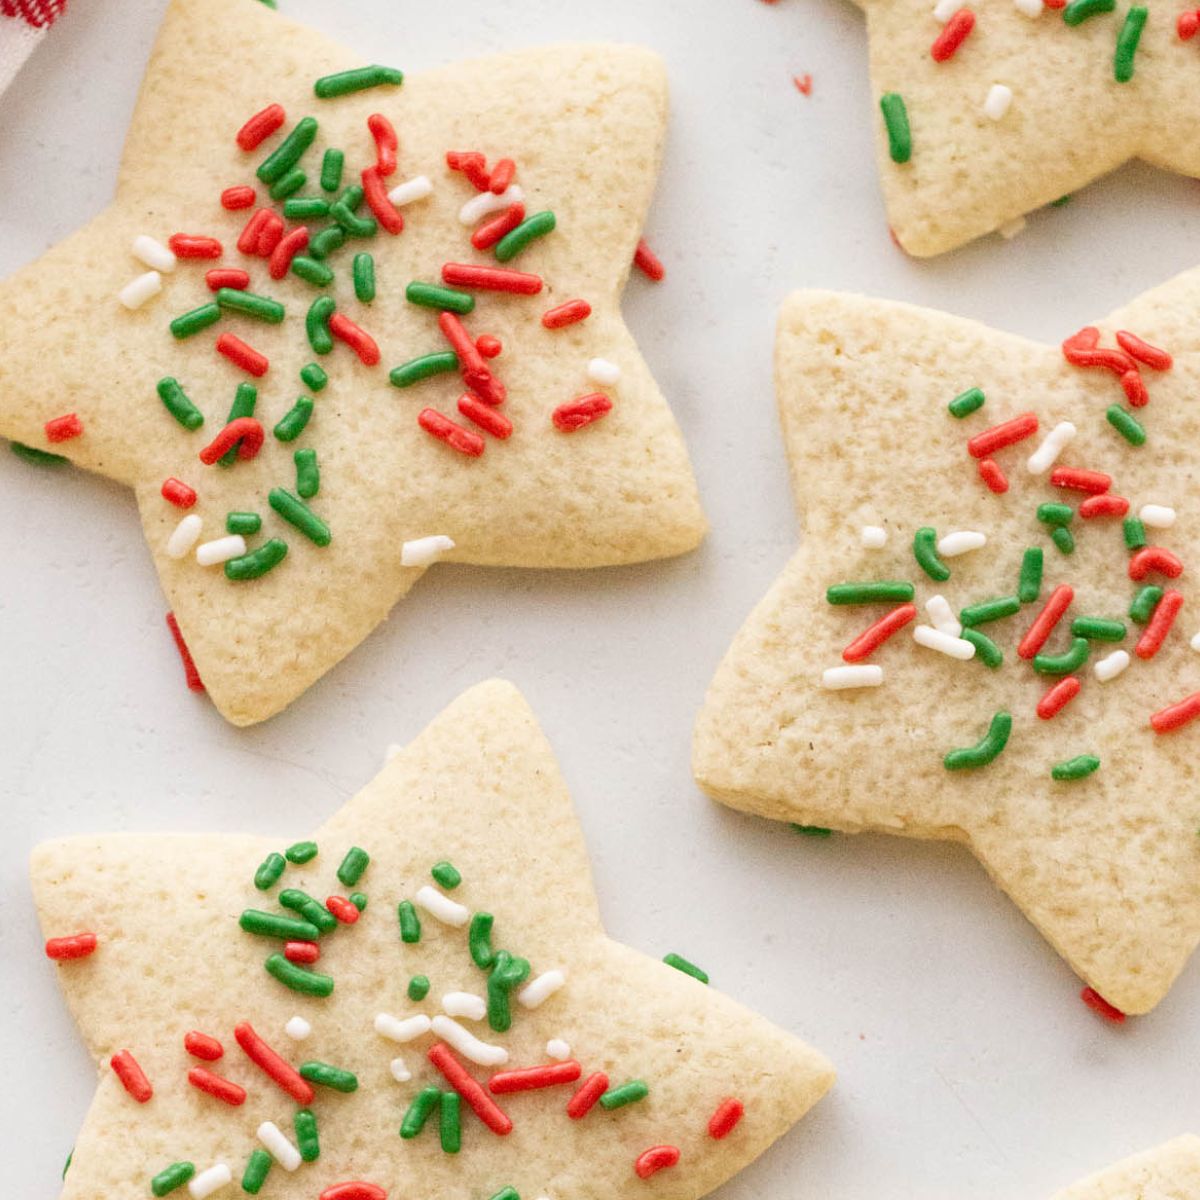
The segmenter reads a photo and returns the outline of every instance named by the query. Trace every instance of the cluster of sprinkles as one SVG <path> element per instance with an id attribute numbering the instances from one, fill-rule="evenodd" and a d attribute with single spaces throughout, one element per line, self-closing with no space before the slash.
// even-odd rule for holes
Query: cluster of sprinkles
<path id="1" fill-rule="evenodd" d="M 442 926 L 465 931 L 465 955 L 482 975 L 480 992 L 454 991 L 441 995 L 441 1013 L 376 1014 L 373 1029 L 385 1041 L 407 1045 L 431 1035 L 435 1040 L 425 1053 L 439 1080 L 416 1088 L 399 1122 L 398 1138 L 412 1142 L 432 1127 L 442 1153 L 453 1156 L 462 1152 L 469 1112 L 494 1136 L 507 1137 L 515 1123 L 496 1098 L 564 1089 L 562 1107 L 568 1120 L 582 1121 L 596 1108 L 613 1113 L 646 1100 L 651 1088 L 642 1078 L 612 1080 L 603 1069 L 586 1073 L 563 1038 L 550 1038 L 545 1047 L 550 1062 L 512 1065 L 508 1050 L 491 1035 L 508 1033 L 519 1009 L 536 1010 L 566 985 L 566 973 L 557 967 L 534 975 L 528 960 L 494 944 L 495 918 L 490 912 L 474 911 L 453 897 L 464 879 L 453 863 L 443 859 L 430 867 L 430 882 L 396 905 L 400 946 L 417 946 L 426 935 L 422 915 Z M 335 870 L 338 884 L 349 893 L 320 900 L 287 882 L 288 869 L 307 866 L 319 857 L 316 842 L 303 841 L 267 855 L 252 876 L 258 893 L 274 892 L 278 909 L 246 908 L 237 920 L 243 933 L 275 942 L 280 948 L 267 955 L 265 970 L 277 983 L 307 997 L 327 998 L 336 988 L 333 978 L 310 969 L 320 960 L 322 942 L 342 926 L 356 925 L 368 910 L 368 896 L 359 890 L 370 865 L 370 854 L 353 845 Z M 351 1094 L 359 1088 L 358 1074 L 350 1066 L 313 1059 L 296 1066 L 245 1019 L 232 1028 L 232 1037 L 245 1060 L 297 1105 L 289 1131 L 268 1120 L 256 1126 L 257 1147 L 249 1154 L 240 1177 L 241 1190 L 254 1196 L 264 1189 L 275 1166 L 290 1174 L 321 1158 L 320 1099 L 328 1092 Z M 185 1075 L 188 1085 L 228 1108 L 242 1109 L 253 1096 L 255 1075 L 240 1083 L 226 1075 L 227 1046 L 212 1031 L 186 1029 L 180 1039 L 191 1064 Z M 147 1181 L 152 1196 L 165 1197 L 186 1186 L 193 1200 L 200 1200 L 234 1183 L 235 1171 L 223 1160 L 203 1168 L 183 1157 L 165 1165 Z M 130 1050 L 122 1049 L 110 1057 L 111 1069 L 134 1103 L 151 1103 L 156 1089 Z M 48 939 L 46 957 L 63 964 L 91 957 L 101 945 L 96 933 L 85 931 Z M 643 1148 L 632 1160 L 631 1171 L 644 1180 L 681 1162 L 680 1147 L 664 1143 Z M 737 1097 L 725 1097 L 705 1121 L 702 1136 L 720 1141 L 734 1132 L 745 1112 Z M 388 1191 L 374 1182 L 354 1180 L 326 1187 L 318 1200 L 386 1200 Z M 406 996 L 416 1004 L 432 998 L 432 983 L 425 974 L 410 975 Z M 297 1014 L 287 1022 L 283 1033 L 294 1042 L 304 1041 L 314 1032 L 310 1022 Z M 673 952 L 662 961 L 704 985 L 708 974 Z M 389 1072 L 398 1083 L 409 1084 L 414 1077 L 402 1058 L 393 1058 Z M 504 1186 L 491 1200 L 521 1200 L 514 1187 Z M 462 1022 L 484 1023 L 491 1032 L 478 1035 Z M 480 1081 L 463 1059 L 490 1072 Z"/>

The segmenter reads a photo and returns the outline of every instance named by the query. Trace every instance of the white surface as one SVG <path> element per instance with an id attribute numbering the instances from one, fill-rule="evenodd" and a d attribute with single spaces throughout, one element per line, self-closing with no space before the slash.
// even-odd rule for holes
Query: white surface
<path id="1" fill-rule="evenodd" d="M 376 772 L 388 743 L 406 740 L 464 687 L 499 673 L 525 690 L 555 746 L 583 817 L 606 921 L 613 935 L 656 956 L 673 949 L 705 966 L 717 985 L 819 1045 L 840 1067 L 840 1084 L 818 1111 L 722 1192 L 722 1200 L 1036 1200 L 1111 1159 L 1200 1125 L 1200 969 L 1195 962 L 1156 1014 L 1114 1031 L 1081 1007 L 1076 979 L 961 849 L 873 836 L 814 842 L 707 802 L 689 779 L 690 722 L 721 653 L 794 548 L 796 528 L 771 394 L 771 351 L 777 302 L 798 285 L 854 289 L 941 306 L 1026 334 L 1060 337 L 1200 258 L 1197 184 L 1135 165 L 1089 189 L 1066 208 L 1038 215 L 1014 242 L 993 237 L 941 261 L 913 263 L 892 247 L 877 189 L 862 17 L 843 0 L 607 0 L 601 5 L 544 0 L 281 1 L 287 11 L 375 57 L 416 70 L 460 56 L 570 38 L 621 39 L 653 45 L 669 61 L 674 108 L 667 159 L 648 234 L 669 272 L 659 287 L 632 280 L 626 315 L 686 431 L 714 531 L 701 552 L 676 562 L 586 574 L 435 567 L 372 639 L 282 716 L 249 732 L 233 730 L 185 687 L 130 495 L 84 474 L 39 471 L 0 453 L 0 727 L 3 731 L 0 960 L 4 964 L 0 1056 L 10 1079 L 0 1098 L 6 1193 L 31 1198 L 56 1196 L 58 1172 L 92 1093 L 92 1069 L 63 1010 L 36 928 L 24 870 L 29 847 L 45 836 L 108 829 L 244 830 L 303 835 Z M 121 141 L 163 0 L 78 3 L 0 104 L 0 276 L 22 264 L 97 212 L 113 186 Z M 811 99 L 790 80 L 811 71 Z"/>

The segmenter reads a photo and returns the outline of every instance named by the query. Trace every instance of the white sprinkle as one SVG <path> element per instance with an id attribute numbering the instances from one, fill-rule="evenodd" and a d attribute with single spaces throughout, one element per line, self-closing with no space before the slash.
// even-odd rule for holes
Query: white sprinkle
<path id="1" fill-rule="evenodd" d="M 603 386 L 613 386 L 618 382 L 621 376 L 620 367 L 608 360 L 599 357 L 589 360 L 586 371 L 587 377 L 590 381 Z"/>
<path id="2" fill-rule="evenodd" d="M 872 664 L 861 665 L 841 666 L 827 669 L 822 673 L 821 686 L 826 689 L 839 690 L 880 686 L 883 681 L 883 667 Z"/>
<path id="3" fill-rule="evenodd" d="M 956 636 L 952 636 L 937 629 L 924 625 L 914 627 L 913 638 L 918 644 L 947 655 L 958 660 L 965 661 L 974 657 L 976 650 L 974 643 Z"/>
<path id="4" fill-rule="evenodd" d="M 243 535 L 233 534 L 201 544 L 196 550 L 196 560 L 202 566 L 210 566 L 225 562 L 233 558 L 246 554 L 246 544 Z"/>
<path id="5" fill-rule="evenodd" d="M 401 551 L 401 565 L 407 567 L 426 567 L 437 561 L 446 553 L 455 548 L 455 542 L 446 535 L 433 535 L 404 542 Z"/>
<path id="6" fill-rule="evenodd" d="M 1106 682 L 1116 677 L 1130 665 L 1130 656 L 1125 650 L 1115 650 L 1095 663 L 1093 668 L 1095 676 L 1100 682 Z"/>
<path id="7" fill-rule="evenodd" d="M 1200 651 L 1200 632 L 1199 632 L 1193 636 L 1190 642 L 1190 645 L 1193 650 Z"/>
<path id="8" fill-rule="evenodd" d="M 519 185 L 513 184 L 505 192 L 499 195 L 490 192 L 482 192 L 465 203 L 460 210 L 459 219 L 463 225 L 472 225 L 489 215 L 507 208 L 512 204 L 523 200 L 523 192 Z"/>
<path id="9" fill-rule="evenodd" d="M 976 531 L 955 531 L 943 536 L 937 543 L 937 552 L 943 557 L 954 557 L 983 547 L 988 540 L 984 533 Z"/>
<path id="10" fill-rule="evenodd" d="M 295 1015 L 285 1024 L 285 1034 L 294 1041 L 303 1041 L 310 1036 L 312 1028 L 310 1023 L 301 1016 Z"/>
<path id="11" fill-rule="evenodd" d="M 994 121 L 999 121 L 1007 114 L 1011 106 L 1013 98 L 1013 91 L 1006 85 L 997 83 L 992 85 L 983 103 L 983 111 L 985 115 Z"/>
<path id="12" fill-rule="evenodd" d="M 926 601 L 925 609 L 935 629 L 951 637 L 958 638 L 962 631 L 962 626 L 953 610 L 944 596 L 939 594 L 931 597 Z"/>
<path id="13" fill-rule="evenodd" d="M 409 203 L 426 198 L 432 194 L 433 186 L 428 177 L 424 175 L 419 175 L 399 184 L 388 193 L 388 199 L 395 207 L 401 207 Z"/>
<path id="14" fill-rule="evenodd" d="M 565 1040 L 558 1038 L 552 1038 L 546 1044 L 546 1052 L 549 1057 L 556 1060 L 561 1061 L 569 1058 L 571 1051 L 569 1044 Z"/>
<path id="15" fill-rule="evenodd" d="M 448 1043 L 469 1059 L 482 1066 L 496 1066 L 507 1062 L 509 1057 L 508 1051 L 502 1047 L 482 1042 L 465 1028 L 449 1017 L 439 1014 L 433 1018 L 432 1028 L 435 1035 Z"/>
<path id="16" fill-rule="evenodd" d="M 225 1163 L 218 1163 L 197 1175 L 193 1176 L 188 1185 L 188 1189 L 194 1200 L 202 1200 L 219 1189 L 229 1184 L 232 1180 L 232 1174 L 230 1168 Z"/>
<path id="17" fill-rule="evenodd" d="M 1155 528 L 1170 528 L 1176 520 L 1176 511 L 1168 506 L 1153 504 L 1145 504 L 1139 511 L 1139 517 L 1145 525 Z"/>
<path id="18" fill-rule="evenodd" d="M 1068 443 L 1075 437 L 1077 430 L 1071 422 L 1059 422 L 1046 436 L 1036 451 L 1027 458 L 1026 467 L 1030 474 L 1038 475 L 1043 474 L 1052 466 Z"/>
<path id="19" fill-rule="evenodd" d="M 460 927 L 468 922 L 470 915 L 469 909 L 446 896 L 431 886 L 425 885 L 420 888 L 414 897 L 414 902 L 440 921 L 451 926 Z"/>
<path id="20" fill-rule="evenodd" d="M 165 548 L 166 554 L 173 559 L 181 559 L 190 551 L 198 539 L 202 526 L 202 518 L 195 514 L 190 514 L 183 517 L 167 540 Z"/>
<path id="21" fill-rule="evenodd" d="M 955 13 L 961 7 L 960 0 L 938 0 L 933 11 L 934 18 L 945 25 Z"/>
<path id="22" fill-rule="evenodd" d="M 1042 14 L 1044 6 L 1043 0 L 1013 0 L 1014 6 L 1023 14 L 1030 17 L 1036 17 Z"/>
<path id="23" fill-rule="evenodd" d="M 430 1018 L 422 1013 L 403 1019 L 381 1012 L 374 1019 L 375 1032 L 393 1041 L 403 1043 L 411 1041 L 429 1032 L 431 1025 Z"/>
<path id="24" fill-rule="evenodd" d="M 301 1155 L 295 1146 L 272 1121 L 266 1121 L 259 1126 L 257 1132 L 258 1138 L 276 1161 L 288 1172 L 294 1172 L 302 1163 Z"/>
<path id="25" fill-rule="evenodd" d="M 872 525 L 866 525 L 860 529 L 860 539 L 863 547 L 871 549 L 880 549 L 887 543 L 887 532 L 884 527 Z"/>
<path id="26" fill-rule="evenodd" d="M 389 1068 L 393 1078 L 398 1082 L 402 1083 L 410 1081 L 412 1077 L 411 1073 L 408 1069 L 403 1058 L 399 1057 L 392 1059 Z"/>
<path id="27" fill-rule="evenodd" d="M 1011 240 L 1020 234 L 1026 227 L 1027 223 L 1026 219 L 1023 215 L 1015 218 L 999 226 L 997 232 L 1006 240 Z"/>
<path id="28" fill-rule="evenodd" d="M 487 1012 L 487 1005 L 483 998 L 475 994 L 464 992 L 452 992 L 445 994 L 442 998 L 442 1006 L 447 1015 L 454 1017 L 459 1017 L 477 1021 L 483 1019 Z"/>
<path id="29" fill-rule="evenodd" d="M 543 973 L 528 983 L 518 994 L 518 1000 L 524 1007 L 532 1009 L 538 1007 L 565 984 L 565 974 L 562 970 L 554 969 Z"/>
<path id="30" fill-rule="evenodd" d="M 129 310 L 135 310 L 139 308 L 162 289 L 162 282 L 161 275 L 156 271 L 151 271 L 136 277 L 118 292 L 118 301 Z"/>
<path id="31" fill-rule="evenodd" d="M 131 247 L 133 255 L 154 271 L 169 272 L 173 270 L 176 264 L 176 256 L 170 249 L 147 235 L 140 235 L 134 239 Z"/>

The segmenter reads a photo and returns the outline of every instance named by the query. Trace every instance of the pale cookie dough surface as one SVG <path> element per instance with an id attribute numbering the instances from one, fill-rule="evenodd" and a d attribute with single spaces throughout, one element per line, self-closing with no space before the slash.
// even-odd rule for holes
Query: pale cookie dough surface
<path id="1" fill-rule="evenodd" d="M 1068 27 L 1059 9 L 1028 17 L 1010 0 L 965 3 L 978 18 L 972 32 L 951 59 L 936 63 L 929 50 L 944 27 L 935 17 L 933 0 L 861 0 L 868 26 L 873 121 L 877 128 L 878 159 L 890 223 L 903 248 L 917 256 L 939 255 L 1077 190 L 1134 157 L 1188 175 L 1200 175 L 1200 131 L 1187 115 L 1200 100 L 1197 42 L 1180 42 L 1174 24 L 1183 7 L 1152 0 L 1130 82 L 1117 83 L 1114 70 L 1115 47 L 1130 4 L 1119 0 L 1116 10 Z M 913 149 L 907 164 L 892 161 L 879 105 L 881 96 L 894 92 L 905 98 Z M 1011 107 L 998 121 L 985 114 L 984 104 L 995 83 L 1013 91 Z"/>
<path id="2" fill-rule="evenodd" d="M 163 587 L 215 705 L 236 725 L 261 721 L 283 708 L 369 634 L 422 572 L 400 564 L 405 540 L 449 535 L 455 561 L 510 566 L 590 567 L 678 554 L 695 546 L 705 527 L 681 434 L 617 308 L 653 188 L 666 122 L 665 76 L 660 61 L 640 48 L 566 45 L 462 64 L 337 100 L 314 98 L 314 79 L 359 63 L 323 38 L 248 0 L 176 0 L 167 13 L 128 138 L 116 200 L 95 221 L 0 286 L 6 317 L 5 353 L 0 364 L 0 434 L 57 453 L 133 487 Z M 345 185 L 375 160 L 365 118 L 375 111 L 388 116 L 399 135 L 399 167 L 387 187 L 423 173 L 433 182 L 433 196 L 406 206 L 404 233 L 351 241 L 331 259 L 337 308 L 374 335 L 383 354 L 379 366 L 364 367 L 344 344 L 319 359 L 306 339 L 304 315 L 318 291 L 295 277 L 269 279 L 264 260 L 241 255 L 234 246 L 251 210 L 225 212 L 217 200 L 223 188 L 249 182 L 270 205 L 253 171 L 301 116 L 316 116 L 320 131 L 302 163 L 313 196 L 325 147 L 346 151 Z M 405 302 L 405 285 L 415 279 L 439 283 L 444 261 L 497 263 L 472 247 L 458 211 L 477 191 L 443 161 L 451 148 L 514 158 L 529 214 L 552 208 L 558 228 L 506 265 L 544 277 L 543 293 L 532 298 L 480 292 L 467 331 L 499 336 L 505 349 L 490 367 L 507 388 L 513 436 L 469 460 L 419 429 L 416 414 L 430 405 L 455 419 L 463 381 L 453 372 L 403 390 L 388 384 L 390 367 L 446 348 L 434 310 Z M 197 488 L 203 541 L 223 536 L 227 510 L 260 512 L 263 532 L 248 539 L 251 550 L 273 536 L 288 541 L 288 558 L 258 581 L 234 583 L 217 567 L 167 557 L 164 544 L 183 514 L 159 494 L 168 475 Z M 170 319 L 212 299 L 203 275 L 212 266 L 246 267 L 254 290 L 286 304 L 284 324 L 269 325 L 233 314 L 183 342 L 168 333 Z M 226 249 L 222 260 L 183 260 L 163 278 L 163 292 L 134 313 L 121 308 L 115 293 L 146 268 L 129 251 L 137 234 L 165 240 L 179 231 L 216 236 Z M 228 469 L 202 466 L 196 455 L 224 425 L 238 382 L 255 382 L 267 443 L 257 458 Z M 311 506 L 333 531 L 332 544 L 320 549 L 269 509 L 270 487 L 295 488 L 294 450 L 316 449 L 322 482 Z M 588 428 L 566 435 L 550 423 L 557 405 L 598 390 L 585 371 L 594 356 L 620 366 L 610 415 Z M 273 101 L 287 109 L 286 129 L 247 155 L 234 142 L 242 122 Z M 162 376 L 176 377 L 206 418 L 199 431 L 186 432 L 170 417 L 154 390 Z M 213 351 L 221 332 L 234 332 L 271 359 L 268 374 L 256 381 Z M 301 394 L 314 396 L 315 413 L 300 439 L 284 444 L 270 431 Z M 363 249 L 375 255 L 377 298 L 369 305 L 355 301 L 349 259 Z M 542 312 L 576 296 L 593 305 L 589 320 L 558 332 L 541 327 Z M 49 445 L 44 422 L 74 410 L 84 424 L 83 436 Z M 310 394 L 297 371 L 315 359 L 330 373 L 326 389 Z"/>
<path id="3" fill-rule="evenodd" d="M 1197 1200 L 1200 1196 L 1200 1138 L 1186 1135 L 1140 1155 L 1134 1156 L 1057 1194 L 1052 1200 Z"/>
<path id="4" fill-rule="evenodd" d="M 34 854 L 32 881 L 47 937 L 90 928 L 101 940 L 93 957 L 59 966 L 61 985 L 99 1070 L 99 1086 L 66 1177 L 63 1200 L 144 1198 L 152 1175 L 176 1160 L 231 1166 L 234 1192 L 262 1121 L 272 1120 L 291 1137 L 295 1104 L 246 1058 L 232 1037 L 244 1020 L 293 1065 L 318 1059 L 356 1072 L 360 1088 L 350 1096 L 317 1088 L 321 1158 L 289 1175 L 275 1165 L 261 1194 L 280 1200 L 312 1200 L 333 1183 L 354 1179 L 376 1183 L 398 1200 L 479 1200 L 510 1186 L 528 1198 L 699 1197 L 735 1173 L 801 1117 L 832 1086 L 833 1070 L 820 1054 L 689 976 L 608 940 L 601 927 L 581 833 L 549 747 L 518 692 L 496 681 L 464 694 L 315 835 L 320 852 L 308 866 L 289 866 L 278 887 L 300 887 L 319 899 L 347 892 L 334 873 L 351 845 L 372 857 L 358 887 L 370 900 L 360 921 L 325 936 L 317 969 L 336 979 L 329 999 L 299 996 L 265 974 L 263 960 L 278 944 L 240 931 L 237 917 L 246 907 L 276 911 L 275 895 L 254 889 L 258 863 L 305 830 L 275 840 L 230 836 L 87 836 L 43 845 Z M 442 859 L 463 875 L 450 899 L 496 917 L 491 944 L 529 959 L 532 978 L 548 970 L 564 970 L 566 984 L 533 1010 L 514 1000 L 511 1031 L 495 1033 L 486 1021 L 461 1020 L 479 1039 L 510 1051 L 509 1068 L 548 1062 L 547 1041 L 563 1038 L 586 1075 L 604 1070 L 613 1086 L 637 1078 L 650 1085 L 646 1100 L 572 1122 L 563 1109 L 575 1086 L 496 1097 L 515 1125 L 506 1138 L 493 1134 L 463 1105 L 461 1154 L 441 1152 L 436 1117 L 414 1141 L 397 1137 L 402 1116 L 421 1086 L 446 1084 L 426 1059 L 432 1034 L 399 1046 L 374 1032 L 375 1014 L 435 1016 L 449 991 L 486 995 L 487 972 L 472 965 L 465 929 L 444 925 L 420 908 L 421 941 L 401 943 L 396 904 L 434 883 L 429 868 Z M 187 1085 L 186 1072 L 201 1064 L 247 1087 L 247 1103 L 233 1109 Z M 156 1090 L 142 1107 L 122 1090 L 107 1061 L 120 1048 L 132 1051 Z M 679 1147 L 680 1163 L 645 1182 L 634 1173 L 634 1158 L 657 1143 Z M 724 1141 L 709 1138 L 706 1123 L 723 1098 L 743 1101 L 744 1119 Z M 211 1065 L 189 1060 L 181 1039 L 193 1028 L 220 1038 L 226 1056 Z M 297 1013 L 312 1024 L 311 1037 L 297 1044 L 283 1027 Z M 408 1000 L 407 980 L 420 972 L 432 983 L 426 1001 Z M 395 1081 L 389 1063 L 399 1055 L 413 1078 Z M 472 1075 L 485 1082 L 493 1069 L 465 1062 Z"/>
<path id="5" fill-rule="evenodd" d="M 1149 725 L 1150 714 L 1200 689 L 1200 655 L 1188 645 L 1200 622 L 1193 581 L 1200 545 L 1193 462 L 1200 425 L 1195 399 L 1200 382 L 1200 272 L 1189 272 L 1141 298 L 1102 324 L 1104 345 L 1122 328 L 1174 352 L 1175 366 L 1163 374 L 1144 370 L 1151 403 L 1136 411 L 1148 434 L 1143 447 L 1131 449 L 1105 420 L 1106 409 L 1126 400 L 1113 374 L 1070 366 L 1058 345 L 1041 345 L 935 312 L 847 295 L 799 292 L 785 303 L 779 326 L 776 363 L 780 411 L 804 533 L 801 547 L 739 633 L 711 685 L 695 734 L 694 773 L 705 790 L 734 807 L 803 824 L 963 841 L 1085 981 L 1125 1013 L 1145 1013 L 1162 999 L 1200 938 L 1200 802 L 1196 789 L 1198 724 L 1158 736 Z M 1147 529 L 1148 541 L 1172 549 L 1185 564 L 1181 578 L 1144 580 L 1181 591 L 1185 605 L 1163 647 L 1147 662 L 1132 653 L 1143 629 L 1126 615 L 1134 592 L 1119 518 L 1074 519 L 1075 553 L 1062 556 L 1035 515 L 1036 505 L 1084 499 L 1028 472 L 1025 461 L 1053 426 L 1072 421 L 1079 431 L 1057 463 L 1108 472 L 1135 514 L 1146 502 L 1175 507 L 1179 517 L 1171 529 Z M 1057 677 L 1036 673 L 1015 649 L 1053 588 L 1072 584 L 1076 598 L 1044 649 L 1057 656 L 1071 646 L 1069 622 L 1081 615 L 1119 618 L 1128 630 L 1121 644 L 1093 642 L 1078 696 L 1052 720 L 1039 720 L 1034 706 Z M 931 624 L 924 602 L 941 593 L 954 609 L 1016 591 L 1024 550 L 1042 545 L 1045 565 L 1040 597 L 1015 615 L 980 627 L 1005 653 L 1002 668 L 955 660 L 913 642 L 914 626 Z M 844 665 L 841 650 L 894 604 L 831 606 L 825 590 L 836 582 L 881 579 L 913 581 L 918 616 L 867 660 L 883 667 L 883 686 L 838 692 L 821 687 L 823 670 Z M 983 429 L 1030 410 L 1041 419 L 1037 435 L 995 455 L 1012 487 L 996 496 L 981 483 L 965 442 Z M 913 534 L 921 526 L 986 533 L 987 546 L 945 561 L 952 577 L 935 584 L 913 559 Z M 950 771 L 942 765 L 946 752 L 978 743 L 998 709 L 1014 716 L 1007 749 L 987 767 Z M 1051 766 L 1083 753 L 1099 756 L 1100 770 L 1073 783 L 1051 780 Z M 949 416 L 946 403 L 972 386 L 984 389 L 987 404 L 965 420 Z M 1094 662 L 1119 647 L 1133 660 L 1125 673 L 1103 684 L 1093 675 Z M 885 548 L 864 549 L 859 532 L 867 524 L 888 530 Z"/>

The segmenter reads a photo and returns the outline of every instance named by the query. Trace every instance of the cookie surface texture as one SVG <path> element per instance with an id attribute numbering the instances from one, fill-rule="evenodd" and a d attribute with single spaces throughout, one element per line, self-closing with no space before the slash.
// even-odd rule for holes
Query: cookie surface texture
<path id="1" fill-rule="evenodd" d="M 1200 1200 L 1200 1138 L 1187 1135 L 1143 1154 L 1132 1157 L 1057 1194 L 1052 1200 Z"/>

